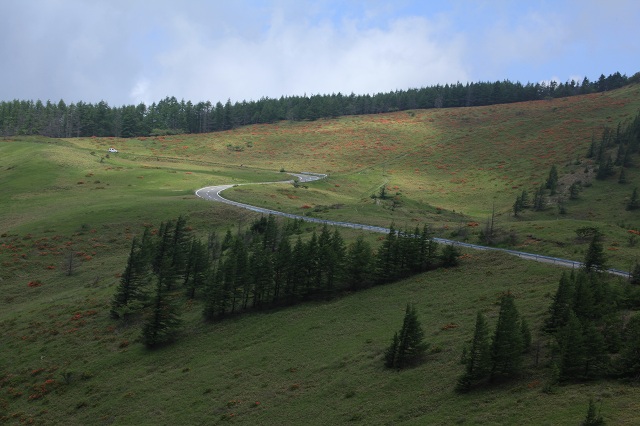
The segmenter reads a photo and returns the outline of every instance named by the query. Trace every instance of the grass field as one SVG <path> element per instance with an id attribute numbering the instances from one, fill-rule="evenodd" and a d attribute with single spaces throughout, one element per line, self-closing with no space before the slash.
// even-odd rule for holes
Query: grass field
<path id="1" fill-rule="evenodd" d="M 468 253 L 458 269 L 436 271 L 333 301 L 250 315 L 211 325 L 202 322 L 200 304 L 185 306 L 184 329 L 177 344 L 148 353 L 138 341 L 139 331 L 135 324 L 125 326 L 108 318 L 109 303 L 125 263 L 132 237 L 148 225 L 185 215 L 196 236 L 245 227 L 257 215 L 195 198 L 195 189 L 214 184 L 259 182 L 289 179 L 279 170 L 329 173 L 328 179 L 296 188 L 292 185 L 240 186 L 224 192 L 227 197 L 264 207 L 325 218 L 401 228 L 427 224 L 439 235 L 477 242 L 478 233 L 495 207 L 497 227 L 516 236 L 513 246 L 522 250 L 582 260 L 588 243 L 576 241 L 575 229 L 593 225 L 605 232 L 605 247 L 611 266 L 628 270 L 638 256 L 640 248 L 630 244 L 628 230 L 640 228 L 637 213 L 624 210 L 625 201 L 640 181 L 637 169 L 627 170 L 628 185 L 592 180 L 576 200 L 566 201 L 566 216 L 555 208 L 514 218 L 509 213 L 516 196 L 543 183 L 552 164 L 558 166 L 563 192 L 576 175 L 587 182 L 585 155 L 593 134 L 636 115 L 640 107 L 640 85 L 601 94 L 502 106 L 405 112 L 298 123 L 252 126 L 221 133 L 133 139 L 93 138 L 55 140 L 35 137 L 0 140 L 0 330 L 0 415 L 7 423 L 68 424 L 401 424 L 576 424 L 585 416 L 589 396 L 597 399 L 609 424 L 634 424 L 638 407 L 638 389 L 611 381 L 560 387 L 554 395 L 542 393 L 546 369 L 530 370 L 521 381 L 459 397 L 452 391 L 462 367 L 458 362 L 462 346 L 471 336 L 476 311 L 482 308 L 494 324 L 499 293 L 510 290 L 517 295 L 517 305 L 535 331 L 540 327 L 561 270 L 493 253 Z M 382 353 L 399 325 L 407 302 L 414 303 L 432 348 L 424 365 L 401 372 L 389 372 L 382 368 Z M 371 199 L 384 185 L 397 202 Z M 67 259 L 74 258 L 73 274 L 67 276 Z M 359 232 L 343 231 L 348 242 Z M 112 145 L 121 152 L 105 156 Z M 366 237 L 375 245 L 378 234 Z"/>

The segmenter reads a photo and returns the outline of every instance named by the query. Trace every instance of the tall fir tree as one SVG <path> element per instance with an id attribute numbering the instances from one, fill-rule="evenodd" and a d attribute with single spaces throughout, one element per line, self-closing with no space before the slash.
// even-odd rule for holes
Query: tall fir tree
<path id="1" fill-rule="evenodd" d="M 549 309 L 549 317 L 545 322 L 545 330 L 548 332 L 556 332 L 567 324 L 572 309 L 574 293 L 573 281 L 566 272 L 563 272 L 561 278 L 560 278 L 558 287 L 554 296 L 553 301 Z"/>
<path id="2" fill-rule="evenodd" d="M 460 392 L 466 392 L 479 382 L 487 378 L 491 370 L 491 345 L 488 325 L 482 313 L 478 311 L 475 327 L 473 339 L 465 361 L 465 373 L 459 378 L 455 389 Z"/>
<path id="3" fill-rule="evenodd" d="M 558 178 L 558 173 L 556 165 L 552 165 L 546 183 L 546 188 L 550 190 L 550 195 L 555 195 L 557 190 Z"/>
<path id="4" fill-rule="evenodd" d="M 175 337 L 178 329 L 181 323 L 178 310 L 173 300 L 174 294 L 169 291 L 166 283 L 164 283 L 162 277 L 158 277 L 154 297 L 142 329 L 142 342 L 149 348 L 153 348 L 171 342 Z"/>
<path id="5" fill-rule="evenodd" d="M 588 272 L 595 272 L 604 271 L 606 268 L 606 257 L 602 246 L 600 233 L 593 234 L 593 236 L 589 246 L 586 253 L 584 263 L 584 269 Z"/>
<path id="6" fill-rule="evenodd" d="M 150 276 L 143 249 L 134 236 L 132 243 L 130 252 L 125 269 L 121 277 L 112 301 L 110 313 L 113 318 L 124 318 L 130 314 L 137 312 L 145 306 L 148 301 L 147 286 Z"/>
<path id="7" fill-rule="evenodd" d="M 385 366 L 389 368 L 395 368 L 400 369 L 419 360 L 428 348 L 430 346 L 424 342 L 424 332 L 419 321 L 414 306 L 407 304 L 401 330 L 395 334 L 391 344 L 387 350 L 385 356 Z"/>
<path id="8" fill-rule="evenodd" d="M 516 307 L 513 294 L 508 292 L 502 295 L 500 305 L 500 309 L 491 348 L 491 364 L 490 378 L 492 381 L 503 378 L 510 378 L 518 376 L 522 369 L 522 362 L 524 346 L 524 342 L 519 314 Z"/>
<path id="9" fill-rule="evenodd" d="M 559 367 L 561 380 L 573 380 L 583 375 L 586 355 L 586 350 L 581 322 L 572 310 L 567 324 L 557 335 L 560 351 Z"/>

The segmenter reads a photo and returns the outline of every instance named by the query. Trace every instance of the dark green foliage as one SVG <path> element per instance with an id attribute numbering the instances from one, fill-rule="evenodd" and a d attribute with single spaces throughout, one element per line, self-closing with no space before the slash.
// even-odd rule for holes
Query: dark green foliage
<path id="1" fill-rule="evenodd" d="M 583 426 L 603 426 L 606 424 L 604 420 L 597 410 L 594 402 L 592 398 L 589 401 L 589 403 L 586 417 L 581 424 Z"/>
<path id="2" fill-rule="evenodd" d="M 359 235 L 355 242 L 350 245 L 347 253 L 346 272 L 346 282 L 350 290 L 356 290 L 369 287 L 373 281 L 373 252 L 369 243 L 365 241 L 363 236 Z"/>
<path id="3" fill-rule="evenodd" d="M 579 197 L 580 190 L 580 186 L 581 185 L 576 182 L 575 182 L 570 185 L 569 192 L 569 198 L 573 200 L 578 199 Z"/>
<path id="4" fill-rule="evenodd" d="M 526 83 L 505 81 L 451 84 L 396 91 L 385 93 L 345 96 L 341 94 L 263 98 L 257 101 L 225 102 L 202 101 L 194 104 L 190 101 L 178 100 L 173 96 L 165 98 L 148 106 L 143 103 L 111 108 L 104 100 L 96 104 L 81 102 L 67 104 L 62 101 L 58 103 L 18 100 L 0 102 L 0 133 L 7 136 L 21 135 L 41 135 L 53 137 L 74 137 L 107 136 L 124 137 L 153 136 L 183 133 L 200 133 L 227 130 L 246 125 L 264 123 L 272 123 L 279 120 L 312 120 L 350 115 L 375 114 L 403 110 L 488 105 L 563 97 L 613 89 L 624 86 L 628 81 L 627 77 L 617 72 L 592 82 L 585 78 L 580 85 L 570 82 L 555 84 Z M 621 130 L 621 139 L 626 134 Z"/>
<path id="5" fill-rule="evenodd" d="M 624 167 L 621 167 L 620 170 L 618 181 L 618 183 L 623 184 L 627 183 L 626 175 Z"/>
<path id="6" fill-rule="evenodd" d="M 638 194 L 638 190 L 637 187 L 635 187 L 629 200 L 629 201 L 626 206 L 626 209 L 631 211 L 640 208 L 640 198 Z"/>
<path id="7" fill-rule="evenodd" d="M 558 179 L 558 175 L 557 166 L 553 165 L 550 170 L 548 177 L 545 184 L 546 188 L 550 190 L 550 195 L 554 195 L 556 194 Z"/>
<path id="8" fill-rule="evenodd" d="M 515 217 L 518 217 L 520 212 L 524 210 L 524 206 L 520 194 L 516 199 L 512 207 L 513 213 Z"/>
<path id="9" fill-rule="evenodd" d="M 640 263 L 636 261 L 634 266 L 631 272 L 630 282 L 633 284 L 640 284 Z"/>
<path id="10" fill-rule="evenodd" d="M 497 379 L 517 377 L 521 373 L 524 344 L 524 339 L 520 319 L 514 300 L 514 296 L 510 293 L 504 293 L 501 298 L 499 315 L 491 346 L 491 364 L 490 378 L 492 381 Z"/>
<path id="11" fill-rule="evenodd" d="M 596 179 L 600 180 L 604 180 L 611 176 L 615 174 L 614 163 L 609 155 L 606 159 L 602 158 L 600 159 L 598 170 L 596 174 Z"/>
<path id="12" fill-rule="evenodd" d="M 546 207 L 546 201 L 545 190 L 544 186 L 540 186 L 536 191 L 534 195 L 533 206 L 532 206 L 535 211 L 541 211 L 545 209 Z"/>
<path id="13" fill-rule="evenodd" d="M 617 368 L 620 375 L 637 381 L 640 377 L 640 315 L 636 314 L 629 319 L 624 330 L 624 341 L 618 361 Z"/>
<path id="14" fill-rule="evenodd" d="M 598 271 L 602 271 L 606 269 L 606 258 L 603 247 L 601 242 L 601 238 L 600 234 L 595 234 L 592 238 L 591 242 L 586 253 L 584 263 L 584 269 L 588 272 Z"/>
<path id="15" fill-rule="evenodd" d="M 146 288 L 150 277 L 149 270 L 145 257 L 145 250 L 142 245 L 138 244 L 138 240 L 134 236 L 127 263 L 112 301 L 110 313 L 113 318 L 123 318 L 130 314 L 138 311 L 145 306 L 148 297 Z"/>
<path id="16" fill-rule="evenodd" d="M 575 314 L 571 312 L 568 323 L 561 331 L 559 336 L 560 348 L 560 359 L 559 363 L 560 375 L 560 380 L 571 380 L 582 376 L 584 369 L 586 355 L 586 351 L 581 322 Z"/>
<path id="17" fill-rule="evenodd" d="M 446 268 L 453 267 L 457 266 L 459 261 L 458 259 L 461 254 L 458 248 L 454 245 L 448 244 L 443 247 L 441 256 L 440 257 L 442 266 Z"/>
<path id="18" fill-rule="evenodd" d="M 545 323 L 545 330 L 549 332 L 554 332 L 559 330 L 565 326 L 568 322 L 572 309 L 574 293 L 573 282 L 565 272 L 563 272 L 559 282 L 559 285 L 549 310 L 549 317 Z"/>
<path id="19" fill-rule="evenodd" d="M 590 379 L 604 376 L 608 371 L 610 362 L 607 352 L 605 340 L 600 330 L 596 328 L 594 321 L 587 321 L 583 326 L 583 337 L 585 350 L 584 369 L 582 374 L 584 379 Z"/>
<path id="20" fill-rule="evenodd" d="M 191 246 L 187 258 L 186 267 L 184 273 L 184 285 L 186 289 L 187 295 L 190 299 L 194 299 L 198 290 L 204 288 L 206 279 L 209 272 L 210 262 L 205 247 L 200 240 L 192 239 Z"/>
<path id="21" fill-rule="evenodd" d="M 429 345 L 424 342 L 424 332 L 420 324 L 414 306 L 407 304 L 401 330 L 394 334 L 391 344 L 385 353 L 385 367 L 400 369 L 416 362 L 419 361 L 427 349 Z"/>
<path id="22" fill-rule="evenodd" d="M 481 312 L 478 312 L 476 319 L 475 329 L 473 338 L 470 349 L 464 358 L 465 372 L 458 380 L 456 387 L 457 392 L 466 392 L 479 382 L 487 378 L 491 370 L 491 344 L 489 336 L 489 329 L 486 321 Z"/>
<path id="23" fill-rule="evenodd" d="M 160 276 L 157 280 L 155 294 L 151 305 L 142 329 L 142 342 L 149 348 L 153 348 L 171 342 L 174 338 L 181 323 L 177 307 L 174 301 L 175 295 L 170 293 L 166 284 Z"/>

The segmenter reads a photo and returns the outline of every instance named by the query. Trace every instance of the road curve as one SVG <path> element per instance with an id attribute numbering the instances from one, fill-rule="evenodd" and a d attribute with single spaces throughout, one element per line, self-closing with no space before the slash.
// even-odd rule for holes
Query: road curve
<path id="1" fill-rule="evenodd" d="M 309 222 L 345 227 L 383 233 L 389 233 L 389 228 L 346 222 L 340 222 L 286 213 L 278 211 L 254 206 L 226 199 L 220 195 L 222 191 L 235 186 L 245 185 L 294 183 L 294 180 L 240 184 L 229 184 L 204 187 L 195 191 L 195 195 L 209 201 L 220 202 L 259 213 L 270 214 L 295 219 L 300 219 Z M 542 255 L 500 248 L 479 245 L 441 238 L 432 239 L 439 243 L 468 248 L 476 250 L 504 252 L 524 259 L 573 268 L 579 268 L 583 266 L 582 262 Z M 293 176 L 300 183 L 310 182 L 324 178 L 328 175 L 308 172 L 288 173 Z M 631 273 L 616 269 L 609 269 L 605 272 L 629 279 Z"/>

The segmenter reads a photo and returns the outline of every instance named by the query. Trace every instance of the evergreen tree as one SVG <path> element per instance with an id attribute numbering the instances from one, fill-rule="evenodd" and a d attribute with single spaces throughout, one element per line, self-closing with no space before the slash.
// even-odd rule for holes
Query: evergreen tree
<path id="1" fill-rule="evenodd" d="M 517 196 L 512 208 L 514 216 L 518 217 L 520 212 L 525 209 L 524 208 L 524 207 L 521 196 Z"/>
<path id="2" fill-rule="evenodd" d="M 556 194 L 558 179 L 558 175 L 557 166 L 553 165 L 550 170 L 545 186 L 546 186 L 546 188 L 550 190 L 550 195 L 554 195 Z"/>
<path id="3" fill-rule="evenodd" d="M 533 209 L 536 211 L 541 211 L 545 209 L 546 205 L 545 193 L 545 189 L 544 186 L 540 186 L 536 191 L 534 195 L 533 205 Z"/>
<path id="4" fill-rule="evenodd" d="M 636 314 L 630 318 L 626 325 L 624 332 L 624 341 L 618 362 L 618 368 L 619 374 L 637 381 L 640 377 L 640 315 Z"/>
<path id="5" fill-rule="evenodd" d="M 458 266 L 459 262 L 458 258 L 459 258 L 461 254 L 459 250 L 454 244 L 448 244 L 443 247 L 441 256 L 440 257 L 442 264 L 442 266 L 446 268 Z"/>
<path id="6" fill-rule="evenodd" d="M 580 185 L 576 182 L 575 182 L 571 184 L 569 190 L 569 198 L 573 200 L 578 199 L 579 197 L 580 189 Z"/>
<path id="7" fill-rule="evenodd" d="M 481 312 L 478 312 L 476 319 L 475 329 L 473 338 L 470 349 L 465 358 L 465 372 L 458 380 L 456 390 L 460 392 L 465 392 L 470 390 L 473 385 L 487 377 L 491 370 L 491 343 L 489 337 L 489 329 L 485 319 Z"/>
<path id="8" fill-rule="evenodd" d="M 606 350 L 606 346 L 604 338 L 602 334 L 595 325 L 593 321 L 587 321 L 583 326 L 583 338 L 585 351 L 583 376 L 586 380 L 602 376 L 607 373 L 610 361 Z"/>
<path id="9" fill-rule="evenodd" d="M 583 426 L 604 426 L 606 423 L 602 417 L 597 411 L 593 398 L 590 398 L 588 407 L 587 414 L 584 420 L 581 424 Z"/>
<path id="10" fill-rule="evenodd" d="M 149 278 L 149 274 L 148 267 L 144 258 L 144 252 L 138 242 L 137 238 L 134 237 L 132 243 L 130 252 L 125 269 L 122 275 L 111 304 L 111 308 L 110 313 L 113 318 L 120 318 L 125 317 L 129 314 L 137 311 L 144 307 L 147 301 L 148 297 L 146 290 Z"/>
<path id="11" fill-rule="evenodd" d="M 584 371 L 586 351 L 583 335 L 582 326 L 578 318 L 575 313 L 571 312 L 568 323 L 557 336 L 560 348 L 560 358 L 559 362 L 560 376 L 560 380 L 573 380 L 581 377 Z"/>
<path id="12" fill-rule="evenodd" d="M 358 290 L 370 286 L 373 278 L 373 252 L 369 243 L 365 241 L 364 236 L 360 234 L 355 241 L 350 245 L 346 255 L 347 259 L 346 266 L 346 283 L 350 290 Z"/>
<path id="13" fill-rule="evenodd" d="M 508 378 L 517 376 L 520 372 L 522 367 L 522 358 L 524 347 L 522 331 L 519 315 L 514 302 L 514 296 L 509 292 L 502 295 L 500 305 L 498 320 L 492 342 L 491 351 L 491 364 L 490 379 L 493 380 L 501 378 Z"/>
<path id="14" fill-rule="evenodd" d="M 549 317 L 545 323 L 545 330 L 549 332 L 555 332 L 564 327 L 567 323 L 572 309 L 574 293 L 573 282 L 565 272 L 563 272 L 559 282 L 558 288 L 551 304 L 549 311 Z"/>
<path id="15" fill-rule="evenodd" d="M 523 346 L 523 351 L 527 352 L 528 351 L 530 350 L 532 341 L 532 335 L 530 329 L 526 320 L 523 316 L 520 321 L 520 331 L 522 336 Z"/>
<path id="16" fill-rule="evenodd" d="M 618 183 L 623 184 L 627 183 L 625 170 L 623 166 L 622 168 L 621 166 L 618 181 Z"/>
<path id="17" fill-rule="evenodd" d="M 181 323 L 177 308 L 172 300 L 173 296 L 167 289 L 168 288 L 161 277 L 158 277 L 154 298 L 142 330 L 142 338 L 143 342 L 148 348 L 152 348 L 162 344 L 170 342 L 174 338 L 178 328 Z"/>
<path id="18" fill-rule="evenodd" d="M 191 245 L 187 259 L 184 280 L 184 284 L 186 289 L 187 295 L 190 299 L 195 299 L 197 290 L 204 287 L 210 263 L 204 246 L 200 240 L 193 239 Z"/>
<path id="19" fill-rule="evenodd" d="M 429 345 L 424 342 L 424 332 L 420 324 L 414 307 L 408 304 L 407 305 L 402 327 L 400 331 L 395 334 L 392 343 L 386 351 L 385 360 L 385 366 L 389 368 L 395 368 L 400 369 L 420 359 L 427 349 Z"/>
<path id="20" fill-rule="evenodd" d="M 588 276 L 584 273 L 578 273 L 575 279 L 573 301 L 571 305 L 574 313 L 581 320 L 590 320 L 596 318 L 596 301 L 594 297 L 593 288 Z"/>
<path id="21" fill-rule="evenodd" d="M 601 242 L 601 237 L 599 233 L 596 233 L 592 238 L 591 242 L 586 253 L 584 263 L 584 268 L 587 272 L 598 271 L 604 271 L 606 268 L 606 259 L 603 248 Z"/>
<path id="22" fill-rule="evenodd" d="M 288 238 L 282 238 L 274 257 L 273 275 L 273 294 L 272 303 L 277 305 L 281 302 L 282 293 L 286 291 L 285 289 L 291 285 L 288 282 L 290 275 L 292 253 L 290 243 Z"/>
<path id="23" fill-rule="evenodd" d="M 633 191 L 630 199 L 628 203 L 627 204 L 626 209 L 631 211 L 640 208 L 640 198 L 638 194 L 638 189 L 636 186 Z"/>

